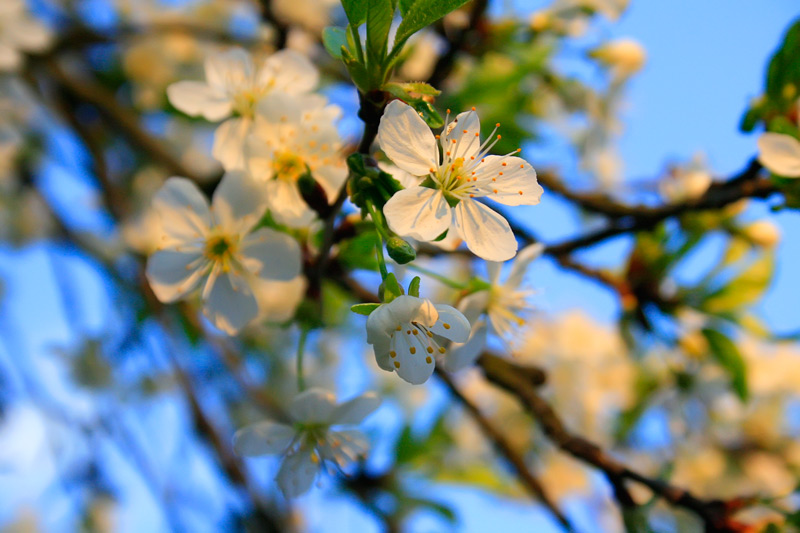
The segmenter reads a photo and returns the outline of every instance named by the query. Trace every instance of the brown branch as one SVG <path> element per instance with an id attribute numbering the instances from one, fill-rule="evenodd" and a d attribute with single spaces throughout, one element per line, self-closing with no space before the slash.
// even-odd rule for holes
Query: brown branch
<path id="1" fill-rule="evenodd" d="M 435 370 L 437 375 L 449 390 L 453 397 L 457 399 L 478 425 L 486 437 L 493 445 L 498 454 L 505 458 L 512 467 L 518 478 L 527 491 L 538 500 L 552 513 L 563 528 L 568 531 L 575 531 L 568 519 L 558 507 L 556 502 L 552 500 L 541 483 L 528 468 L 523 458 L 513 447 L 502 432 L 488 419 L 472 401 L 465 396 L 447 373 L 437 366 Z"/>

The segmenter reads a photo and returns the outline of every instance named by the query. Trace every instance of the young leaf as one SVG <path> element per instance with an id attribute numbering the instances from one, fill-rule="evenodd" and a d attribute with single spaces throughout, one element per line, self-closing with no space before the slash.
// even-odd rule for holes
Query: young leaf
<path id="1" fill-rule="evenodd" d="M 324 46 L 331 56 L 337 59 L 342 59 L 343 55 L 342 48 L 347 49 L 347 33 L 344 28 L 336 27 L 327 27 L 323 30 L 322 37 Z"/>
<path id="2" fill-rule="evenodd" d="M 362 303 L 356 304 L 351 306 L 351 311 L 361 315 L 368 316 L 376 309 L 380 306 L 380 304 L 374 303 Z"/>
<path id="3" fill-rule="evenodd" d="M 408 289 L 408 294 L 412 296 L 419 297 L 419 292 L 421 279 L 419 276 L 415 276 L 410 283 Z"/>
<path id="4" fill-rule="evenodd" d="M 379 291 L 382 299 L 384 303 L 389 303 L 394 299 L 404 294 L 403 288 L 400 285 L 393 273 L 389 273 L 384 279 L 380 286 Z"/>
<path id="5" fill-rule="evenodd" d="M 372 0 L 368 3 L 367 16 L 367 36 L 366 40 L 367 60 L 371 74 L 379 76 L 382 76 L 384 63 L 387 53 L 388 36 L 393 16 L 393 9 L 391 0 Z M 378 85 L 384 80 L 381 79 L 375 79 Z"/>
<path id="6" fill-rule="evenodd" d="M 733 388 L 742 401 L 747 401 L 748 396 L 747 375 L 747 371 L 745 362 L 735 343 L 724 334 L 714 329 L 706 328 L 701 331 L 707 340 L 713 356 L 719 363 L 729 374 L 731 378 Z"/>
<path id="7" fill-rule="evenodd" d="M 363 23 L 366 20 L 368 7 L 370 0 L 342 0 L 342 4 L 348 20 L 353 26 L 357 27 Z"/>
<path id="8" fill-rule="evenodd" d="M 397 31 L 394 43 L 394 48 L 402 47 L 408 38 L 421 29 L 436 21 L 467 3 L 468 0 L 417 0 L 409 5 L 406 2 L 404 17 Z M 401 10 L 404 8 L 401 4 Z"/>
<path id="9" fill-rule="evenodd" d="M 774 256 L 768 253 L 761 258 L 755 261 L 724 286 L 706 297 L 702 304 L 702 309 L 712 313 L 722 313 L 736 310 L 753 303 L 760 298 L 768 287 L 774 270 Z"/>

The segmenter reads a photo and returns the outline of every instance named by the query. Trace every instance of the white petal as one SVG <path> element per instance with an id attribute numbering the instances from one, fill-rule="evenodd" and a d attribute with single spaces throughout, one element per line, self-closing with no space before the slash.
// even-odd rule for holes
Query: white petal
<path id="1" fill-rule="evenodd" d="M 521 284 L 529 266 L 535 260 L 541 256 L 546 246 L 541 243 L 534 243 L 523 248 L 518 254 L 513 262 L 509 275 L 504 284 L 509 287 L 517 287 Z"/>
<path id="2" fill-rule="evenodd" d="M 317 388 L 311 388 L 294 397 L 288 409 L 291 416 L 294 421 L 304 423 L 319 423 L 330 424 L 336 405 L 336 398 L 331 392 Z"/>
<path id="3" fill-rule="evenodd" d="M 369 444 L 365 436 L 360 430 L 353 429 L 330 431 L 328 442 L 335 438 L 339 443 L 338 449 L 325 446 L 325 451 L 322 450 L 324 458 L 336 461 L 340 467 L 345 467 L 350 463 L 357 461 L 365 456 L 369 448 Z M 337 460 L 337 458 L 345 458 L 345 461 Z"/>
<path id="4" fill-rule="evenodd" d="M 251 178 L 244 171 L 233 171 L 225 174 L 214 192 L 212 203 L 212 209 L 217 225 L 231 233 L 240 234 L 244 233 L 252 228 L 266 212 L 267 204 L 266 192 L 263 184 Z"/>
<path id="5" fill-rule="evenodd" d="M 259 305 L 260 314 L 259 318 L 264 321 L 276 323 L 283 323 L 291 319 L 305 296 L 307 288 L 307 279 L 301 275 L 289 281 L 263 280 L 258 278 L 251 282 Z"/>
<path id="6" fill-rule="evenodd" d="M 258 305 L 251 288 L 244 280 L 231 271 L 220 275 L 214 283 L 208 294 L 204 303 L 204 313 L 215 326 L 230 335 L 235 335 L 258 315 Z"/>
<path id="7" fill-rule="evenodd" d="M 394 100 L 387 105 L 380 122 L 377 138 L 381 148 L 396 166 L 416 176 L 421 176 L 429 174 L 431 168 L 435 168 L 438 155 L 438 148 L 434 137 L 430 129 L 413 108 L 398 100 Z"/>
<path id="8" fill-rule="evenodd" d="M 390 229 L 401 236 L 409 236 L 422 241 L 430 241 L 436 238 L 449 228 L 452 220 L 451 209 L 443 195 L 439 190 L 416 186 L 396 192 L 384 206 L 384 214 Z"/>
<path id="9" fill-rule="evenodd" d="M 279 179 L 273 179 L 266 183 L 266 189 L 270 211 L 277 222 L 295 228 L 300 228 L 307 227 L 313 222 L 316 217 L 316 213 L 311 209 L 302 197 L 296 184 Z"/>
<path id="10" fill-rule="evenodd" d="M 469 337 L 471 329 L 469 322 L 461 312 L 451 306 L 447 305 L 438 304 L 435 306 L 438 313 L 438 320 L 433 326 L 429 328 L 433 333 L 453 341 L 462 343 L 467 341 Z"/>
<path id="11" fill-rule="evenodd" d="M 347 178 L 348 172 L 346 167 L 343 163 L 342 165 L 326 165 L 317 167 L 313 169 L 313 176 L 323 189 L 325 191 L 329 204 L 333 204 L 337 197 Z"/>
<path id="12" fill-rule="evenodd" d="M 800 141 L 788 135 L 773 133 L 769 132 L 764 134 L 758 139 L 759 155 L 759 161 L 769 170 L 776 175 L 786 177 L 800 177 Z"/>
<path id="13" fill-rule="evenodd" d="M 237 431 L 234 436 L 234 449 L 240 456 L 258 456 L 268 454 L 279 454 L 285 452 L 297 433 L 289 426 L 267 420 L 246 427 Z"/>
<path id="14" fill-rule="evenodd" d="M 333 424 L 350 425 L 355 425 L 360 423 L 367 416 L 377 409 L 380 405 L 382 400 L 375 392 L 367 392 L 340 405 L 335 409 L 332 415 L 331 420 Z"/>
<path id="15" fill-rule="evenodd" d="M 251 83 L 253 76 L 253 64 L 250 54 L 240 47 L 234 47 L 226 51 L 210 55 L 205 62 L 205 73 L 208 84 L 219 91 L 231 96 L 240 90 L 246 88 Z"/>
<path id="16" fill-rule="evenodd" d="M 282 90 L 294 93 L 312 91 L 318 83 L 319 75 L 315 66 L 303 55 L 293 50 L 285 49 L 275 53 L 267 58 L 258 76 L 260 85 L 272 86 L 276 90 Z"/>
<path id="17" fill-rule="evenodd" d="M 228 171 L 245 169 L 245 146 L 246 140 L 250 132 L 252 121 L 246 118 L 230 118 L 221 124 L 215 131 L 212 152 L 213 157 L 220 162 L 224 169 Z"/>
<path id="18" fill-rule="evenodd" d="M 0 71 L 13 71 L 18 69 L 22 63 L 23 57 L 18 51 L 10 46 L 0 43 Z"/>
<path id="19" fill-rule="evenodd" d="M 248 271 L 264 279 L 287 281 L 295 278 L 300 274 L 302 266 L 300 247 L 296 240 L 285 234 L 269 228 L 261 228 L 248 236 L 241 242 L 240 259 Z"/>
<path id="20" fill-rule="evenodd" d="M 189 252 L 179 252 L 171 250 L 162 250 L 154 253 L 147 261 L 146 276 L 155 295 L 161 302 L 170 303 L 175 301 L 195 289 L 204 275 L 207 263 L 198 261 L 202 256 L 201 251 Z"/>
<path id="21" fill-rule="evenodd" d="M 319 462 L 315 461 L 311 451 L 306 449 L 302 449 L 297 452 L 285 457 L 282 463 L 276 478 L 277 483 L 286 498 L 294 498 L 308 491 L 311 487 L 320 469 Z"/>
<path id="22" fill-rule="evenodd" d="M 481 144 L 480 137 L 480 122 L 477 112 L 473 111 L 461 112 L 452 123 L 448 127 L 447 141 L 449 141 L 448 146 L 450 150 L 449 144 L 452 144 L 452 140 L 456 140 L 455 149 L 451 155 L 451 159 L 462 158 L 466 158 L 477 155 Z"/>
<path id="23" fill-rule="evenodd" d="M 469 294 L 461 299 L 459 303 L 458 308 L 464 315 L 470 323 L 476 322 L 481 315 L 486 312 L 489 305 L 491 294 L 489 290 L 482 290 Z"/>
<path id="24" fill-rule="evenodd" d="M 230 116 L 232 109 L 232 102 L 227 95 L 203 82 L 191 81 L 181 81 L 171 84 L 167 89 L 168 99 L 174 107 L 190 116 L 201 116 L 210 121 L 215 122 Z"/>
<path id="25" fill-rule="evenodd" d="M 185 178 L 170 177 L 156 194 L 153 200 L 153 206 L 161 221 L 163 231 L 169 238 L 179 242 L 191 241 L 203 238 L 208 232 L 212 222 L 207 199 L 192 181 Z"/>
<path id="26" fill-rule="evenodd" d="M 395 336 L 395 341 L 393 344 L 395 356 L 392 360 L 393 369 L 400 377 L 411 384 L 419 385 L 427 381 L 433 372 L 435 365 L 433 356 L 425 351 L 418 343 L 410 344 L 410 341 L 414 341 L 417 336 L 400 334 Z"/>
<path id="27" fill-rule="evenodd" d="M 475 174 L 481 189 L 487 197 L 500 203 L 511 206 L 522 205 L 535 205 L 539 203 L 544 190 L 538 183 L 535 171 L 531 165 L 519 157 L 493 155 L 485 157 L 483 162 L 475 168 Z M 493 177 L 497 181 L 492 181 Z"/>
<path id="28" fill-rule="evenodd" d="M 14 21 L 14 24 L 7 25 L 3 28 L 4 38 L 11 41 L 21 49 L 30 52 L 39 52 L 44 50 L 50 43 L 52 39 L 52 34 L 49 29 L 37 20 L 24 16 Z"/>
<path id="29" fill-rule="evenodd" d="M 467 199 L 462 199 L 456 207 L 455 211 L 456 227 L 470 250 L 478 256 L 488 261 L 504 261 L 514 257 L 518 244 L 508 223 L 502 216 L 480 203 Z"/>
<path id="30" fill-rule="evenodd" d="M 488 281 L 493 285 L 497 285 L 499 280 L 500 275 L 502 271 L 503 262 L 487 261 L 487 267 Z"/>
<path id="31" fill-rule="evenodd" d="M 448 371 L 455 372 L 473 365 L 476 360 L 482 353 L 486 345 L 488 328 L 485 321 L 482 320 L 474 324 L 473 330 L 467 342 L 462 344 L 456 343 L 449 348 L 447 354 L 444 358 L 444 366 Z"/>

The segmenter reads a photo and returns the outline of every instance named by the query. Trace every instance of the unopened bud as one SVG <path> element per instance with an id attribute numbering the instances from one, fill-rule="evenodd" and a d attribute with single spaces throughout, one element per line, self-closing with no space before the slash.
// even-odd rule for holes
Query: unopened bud
<path id="1" fill-rule="evenodd" d="M 387 242 L 386 247 L 389 255 L 393 260 L 399 264 L 404 264 L 408 263 L 416 258 L 416 252 L 411 246 L 411 245 L 401 238 L 397 237 L 392 237 Z"/>
<path id="2" fill-rule="evenodd" d="M 779 243 L 781 236 L 780 232 L 776 225 L 767 220 L 760 220 L 751 224 L 744 228 L 744 233 L 745 237 L 755 244 L 765 248 L 771 248 Z"/>

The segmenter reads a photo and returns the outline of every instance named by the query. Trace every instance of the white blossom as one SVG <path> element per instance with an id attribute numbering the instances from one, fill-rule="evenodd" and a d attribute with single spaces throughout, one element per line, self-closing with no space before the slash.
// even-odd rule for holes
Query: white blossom
<path id="1" fill-rule="evenodd" d="M 192 81 L 181 81 L 170 85 L 167 90 L 169 100 L 177 109 L 191 116 L 200 116 L 212 122 L 225 121 L 216 129 L 212 153 L 227 171 L 244 169 L 244 144 L 251 127 L 256 107 L 266 95 L 276 91 L 298 93 L 307 93 L 318 84 L 318 71 L 303 55 L 291 50 L 282 50 L 268 57 L 260 68 L 256 68 L 249 53 L 240 48 L 236 47 L 226 51 L 209 56 L 205 63 L 206 82 Z"/>
<path id="2" fill-rule="evenodd" d="M 395 371 L 404 380 L 413 384 L 422 384 L 433 374 L 435 358 L 446 353 L 446 349 L 439 344 L 437 336 L 456 342 L 464 342 L 469 338 L 470 324 L 461 312 L 450 306 L 438 304 L 434 305 L 430 300 L 408 295 L 402 295 L 374 310 L 369 316 L 367 322 L 367 342 L 373 346 L 378 366 L 387 371 Z"/>
<path id="3" fill-rule="evenodd" d="M 487 260 L 502 261 L 515 256 L 517 243 L 507 220 L 476 199 L 487 197 L 504 204 L 513 206 L 538 204 L 543 191 L 530 164 L 518 157 L 487 155 L 496 141 L 492 136 L 481 144 L 479 118 L 474 110 L 459 114 L 453 122 L 448 120 L 438 142 L 431 131 L 414 109 L 396 99 L 388 105 L 381 120 L 378 135 L 379 145 L 396 166 L 415 176 L 426 177 L 422 183 L 395 193 L 383 208 L 389 226 L 395 233 L 422 241 L 433 241 L 447 230 L 456 231 L 473 253 Z"/>
<path id="4" fill-rule="evenodd" d="M 234 335 L 258 315 L 258 306 L 253 286 L 257 277 L 269 280 L 290 280 L 299 275 L 301 267 L 299 244 L 287 235 L 267 228 L 250 231 L 265 211 L 266 205 L 262 186 L 241 172 L 232 172 L 225 175 L 215 191 L 211 205 L 194 183 L 184 178 L 171 177 L 154 197 L 154 208 L 160 216 L 164 234 L 162 246 L 148 259 L 147 277 L 156 296 L 163 302 L 172 302 L 182 298 L 198 287 L 202 287 L 205 314 L 219 329 Z"/>
<path id="5" fill-rule="evenodd" d="M 534 294 L 533 290 L 523 285 L 524 276 L 530 264 L 542 254 L 544 247 L 540 242 L 525 247 L 511 263 L 511 270 L 503 282 L 499 281 L 503 263 L 487 262 L 489 281 L 487 289 L 474 292 L 463 298 L 458 307 L 473 326 L 472 332 L 468 341 L 462 345 L 454 347 L 446 362 L 447 369 L 455 371 L 471 365 L 484 349 L 488 333 L 493 333 L 505 339 L 511 339 L 526 322 L 526 318 L 531 310 L 529 298 Z M 484 314 L 489 320 L 483 319 Z"/>
<path id="6" fill-rule="evenodd" d="M 357 425 L 380 405 L 381 399 L 374 393 L 369 392 L 338 405 L 333 394 L 313 387 L 295 397 L 288 409 L 291 425 L 268 420 L 240 429 L 234 436 L 234 446 L 237 453 L 243 456 L 257 456 L 269 454 L 279 454 L 283 456 L 282 463 L 276 478 L 277 484 L 287 498 L 295 497 L 307 491 L 320 471 L 323 460 L 342 468 L 364 456 L 369 448 L 364 435 L 359 430 L 333 428 L 337 426 Z"/>
<path id="7" fill-rule="evenodd" d="M 712 184 L 712 177 L 701 155 L 697 155 L 684 167 L 679 167 L 672 170 L 669 175 L 659 181 L 658 186 L 660 194 L 667 200 L 673 203 L 683 202 L 696 199 L 702 196 Z"/>
<path id="8" fill-rule="evenodd" d="M 795 178 L 800 177 L 800 141 L 789 135 L 768 132 L 761 135 L 758 141 L 759 154 L 758 158 L 762 165 L 768 169 L 772 173 L 782 177 L 791 178 Z"/>
<path id="9" fill-rule="evenodd" d="M 302 198 L 297 181 L 309 171 L 318 184 L 322 187 L 330 203 L 334 202 L 347 177 L 347 169 L 341 154 L 341 139 L 333 122 L 341 112 L 337 106 L 327 105 L 325 98 L 315 94 L 293 95 L 274 93 L 263 100 L 258 106 L 252 135 L 247 139 L 246 154 L 246 166 L 253 177 L 265 183 L 270 212 L 278 222 L 293 227 L 306 227 L 314 220 L 315 214 Z"/>
<path id="10" fill-rule="evenodd" d="M 23 57 L 23 52 L 38 52 L 44 50 L 51 42 L 52 34 L 45 26 L 33 17 L 28 11 L 24 0 L 1 0 L 0 5 L 0 71 L 16 70 L 21 64 Z"/>

